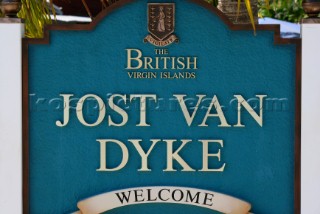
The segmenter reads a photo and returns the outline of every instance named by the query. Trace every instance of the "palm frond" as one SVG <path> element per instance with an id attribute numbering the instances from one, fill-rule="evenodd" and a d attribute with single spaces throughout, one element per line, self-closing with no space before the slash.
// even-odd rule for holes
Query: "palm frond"
<path id="1" fill-rule="evenodd" d="M 39 38 L 43 37 L 43 30 L 44 26 L 52 23 L 52 21 L 50 15 L 49 8 L 46 2 L 46 0 L 22 0 L 22 6 L 20 12 L 18 13 L 18 17 L 24 19 L 25 21 L 25 36 L 29 38 Z"/>

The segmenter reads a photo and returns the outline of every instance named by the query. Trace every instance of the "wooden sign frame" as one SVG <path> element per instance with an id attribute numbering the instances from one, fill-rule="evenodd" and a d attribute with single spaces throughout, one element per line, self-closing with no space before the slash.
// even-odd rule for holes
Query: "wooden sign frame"
<path id="1" fill-rule="evenodd" d="M 113 11 L 135 0 L 121 0 L 104 10 L 89 24 L 63 24 L 46 26 L 44 30 L 44 39 L 29 39 L 27 38 L 23 39 L 23 47 L 22 56 L 23 62 L 22 66 L 23 86 L 23 145 L 23 214 L 29 214 L 29 134 L 29 105 L 28 96 L 29 92 L 28 75 L 28 71 L 29 67 L 28 62 L 28 50 L 29 44 L 50 44 L 50 31 L 76 31 L 74 30 L 82 31 L 92 31 L 97 25 L 101 21 Z M 296 47 L 296 74 L 295 105 L 295 145 L 294 182 L 294 206 L 295 214 L 301 214 L 301 134 L 301 38 L 294 38 L 286 39 L 280 37 L 280 25 L 256 25 L 257 31 L 274 31 L 274 44 L 277 45 L 294 44 Z M 252 26 L 250 24 L 246 25 L 238 25 L 234 24 L 220 11 L 216 8 L 202 0 L 188 0 L 203 7 L 215 14 L 232 30 L 236 31 L 241 30 L 252 30 Z"/>

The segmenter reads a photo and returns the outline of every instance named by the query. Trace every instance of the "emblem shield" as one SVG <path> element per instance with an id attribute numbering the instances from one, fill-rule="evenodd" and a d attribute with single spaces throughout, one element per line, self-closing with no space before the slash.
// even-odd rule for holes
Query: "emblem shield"
<path id="1" fill-rule="evenodd" d="M 148 31 L 150 34 L 143 41 L 148 42 L 154 45 L 159 47 L 163 47 L 169 45 L 174 42 L 178 42 L 178 38 L 173 34 L 175 29 L 175 4 L 173 3 L 149 3 L 148 6 Z"/>
<path id="2" fill-rule="evenodd" d="M 174 32 L 175 22 L 175 4 L 173 3 L 149 3 L 148 6 L 148 30 L 150 34 L 151 34 L 157 39 L 161 41 L 163 40 L 167 37 Z"/>

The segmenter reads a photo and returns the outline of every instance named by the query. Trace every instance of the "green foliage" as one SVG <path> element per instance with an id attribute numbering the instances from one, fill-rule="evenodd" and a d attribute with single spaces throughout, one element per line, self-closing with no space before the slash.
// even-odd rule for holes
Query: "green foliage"
<path id="1" fill-rule="evenodd" d="M 22 0 L 22 6 L 20 12 L 18 13 L 18 17 L 24 19 L 25 19 L 25 36 L 29 38 L 39 38 L 43 37 L 43 29 L 45 25 L 53 23 L 50 17 L 49 8 L 46 2 L 46 0 Z"/>
<path id="2" fill-rule="evenodd" d="M 218 5 L 218 0 L 204 0 L 210 4 L 214 5 L 216 8 Z"/>
<path id="3" fill-rule="evenodd" d="M 268 6 L 262 2 L 260 2 L 259 17 L 268 17 L 291 22 L 296 23 L 300 22 L 301 20 L 302 19 L 307 17 L 307 16 L 304 11 L 302 5 L 302 1 L 300 0 L 297 2 L 289 0 L 278 0 L 274 1 Z"/>

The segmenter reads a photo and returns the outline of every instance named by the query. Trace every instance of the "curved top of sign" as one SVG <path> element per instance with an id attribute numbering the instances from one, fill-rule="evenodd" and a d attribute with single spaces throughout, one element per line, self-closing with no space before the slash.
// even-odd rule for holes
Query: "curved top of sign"
<path id="1" fill-rule="evenodd" d="M 128 4 L 137 1 L 135 0 L 120 0 L 105 9 L 96 16 L 90 24 L 54 24 L 45 26 L 44 33 L 44 38 L 38 39 L 24 39 L 25 43 L 36 44 L 48 44 L 50 40 L 50 30 L 92 30 L 106 17 L 115 10 L 120 8 Z M 203 0 L 187 0 L 200 6 L 205 8 L 218 16 L 229 29 L 234 30 L 253 30 L 251 24 L 235 24 L 230 21 L 226 15 L 215 7 L 208 3 Z M 295 44 L 299 45 L 301 42 L 301 38 L 281 38 L 280 33 L 280 25 L 256 25 L 256 31 L 274 31 L 274 44 Z"/>

